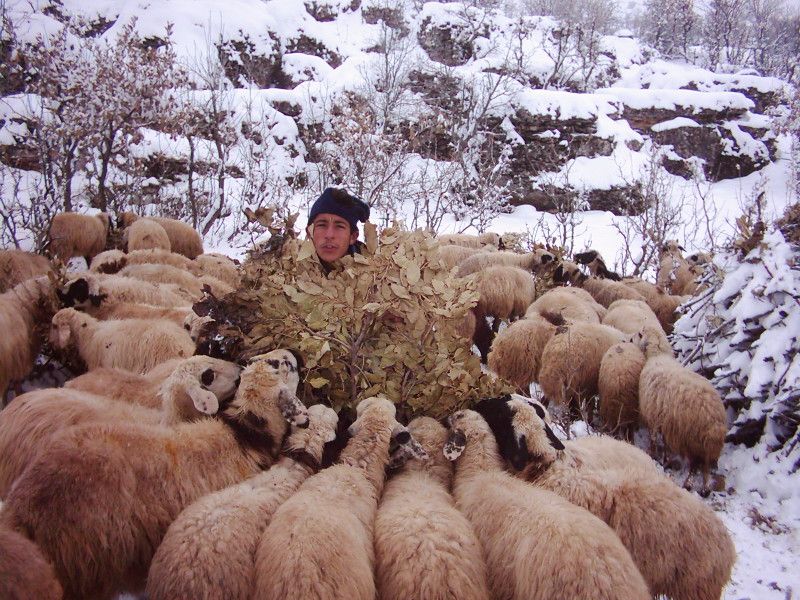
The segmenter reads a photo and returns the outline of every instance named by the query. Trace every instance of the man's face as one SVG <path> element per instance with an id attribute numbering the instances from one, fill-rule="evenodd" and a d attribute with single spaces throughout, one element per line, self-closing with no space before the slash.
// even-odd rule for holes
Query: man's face
<path id="1" fill-rule="evenodd" d="M 320 259 L 329 263 L 339 259 L 346 254 L 349 246 L 355 242 L 358 236 L 358 231 L 351 231 L 348 221 L 341 217 L 328 213 L 320 213 L 307 228 L 307 233 L 311 238 Z"/>

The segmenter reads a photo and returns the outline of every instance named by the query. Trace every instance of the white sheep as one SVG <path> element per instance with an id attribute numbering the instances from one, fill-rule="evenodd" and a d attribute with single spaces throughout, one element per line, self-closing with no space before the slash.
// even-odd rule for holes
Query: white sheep
<path id="1" fill-rule="evenodd" d="M 690 295 L 694 293 L 698 286 L 696 279 L 702 272 L 701 260 L 705 260 L 709 256 L 705 254 L 695 254 L 691 265 L 683 256 L 684 248 L 675 240 L 666 240 L 659 253 L 659 268 L 656 281 L 657 285 L 670 294 L 679 295 Z"/>
<path id="2" fill-rule="evenodd" d="M 569 261 L 561 261 L 553 271 L 553 279 L 555 283 L 568 284 L 580 287 L 586 291 L 602 306 L 607 307 L 613 302 L 620 299 L 645 300 L 644 296 L 621 281 L 588 276 L 581 272 L 577 265 Z"/>
<path id="3" fill-rule="evenodd" d="M 162 217 L 148 216 L 147 218 L 155 221 L 162 226 L 169 238 L 172 251 L 183 255 L 192 260 L 203 253 L 203 246 L 202 239 L 199 233 L 187 223 L 173 219 Z M 133 213 L 125 212 L 120 215 L 119 220 L 120 226 L 127 227 L 140 218 Z"/>
<path id="4" fill-rule="evenodd" d="M 125 229 L 123 239 L 127 252 L 132 252 L 138 250 L 151 250 L 155 249 L 164 251 L 171 252 L 171 245 L 169 237 L 163 227 L 157 222 L 148 218 L 143 218 L 137 220 Z"/>
<path id="5" fill-rule="evenodd" d="M 375 524 L 376 575 L 378 596 L 383 600 L 406 600 L 410 598 L 424 598 L 428 600 L 488 600 L 489 594 L 485 564 L 480 544 L 471 525 L 455 506 L 450 490 L 454 466 L 442 455 L 448 432 L 440 423 L 429 417 L 418 417 L 409 423 L 408 430 L 428 455 L 424 460 L 407 457 L 404 448 L 399 448 L 392 457 L 395 468 L 402 469 L 387 481 L 378 509 Z"/>
<path id="6" fill-rule="evenodd" d="M 495 246 L 486 246 L 479 248 L 474 248 L 453 244 L 443 244 L 437 248 L 437 254 L 446 269 L 449 270 L 455 267 L 465 259 L 475 254 L 482 252 L 496 251 Z"/>
<path id="7" fill-rule="evenodd" d="M 225 296 L 235 290 L 226 283 L 210 275 L 202 275 L 198 276 L 180 268 L 165 264 L 144 263 L 142 264 L 130 264 L 119 272 L 119 276 L 130 277 L 153 283 L 173 284 L 187 291 L 192 298 L 197 300 L 202 299 L 204 286 L 208 285 L 214 295 L 218 297 Z"/>
<path id="8" fill-rule="evenodd" d="M 52 272 L 51 264 L 46 257 L 33 253 L 15 249 L 0 249 L 0 293 L 6 292 L 25 280 L 46 275 Z"/>
<path id="9" fill-rule="evenodd" d="M 554 260 L 553 254 L 541 248 L 538 248 L 530 252 L 522 254 L 508 251 L 487 252 L 475 254 L 463 260 L 458 266 L 457 275 L 463 277 L 482 270 L 492 266 L 511 266 L 520 268 L 534 274 L 539 272 L 545 266 Z"/>
<path id="10" fill-rule="evenodd" d="M 55 349 L 62 350 L 74 345 L 89 370 L 99 367 L 121 368 L 139 373 L 145 373 L 156 365 L 172 358 L 185 358 L 194 355 L 195 345 L 187 331 L 169 320 L 132 319 L 101 321 L 72 308 L 64 308 L 53 316 L 49 339 Z"/>
<path id="11" fill-rule="evenodd" d="M 338 419 L 335 411 L 322 405 L 314 405 L 308 409 L 308 427 L 293 429 L 277 462 L 268 470 L 240 483 L 202 497 L 184 510 L 169 528 L 153 559 L 147 578 L 146 596 L 151 600 L 170 600 L 181 597 L 208 600 L 248 600 L 252 597 L 255 575 L 255 556 L 258 543 L 277 508 L 292 495 L 309 476 L 319 471 L 325 444 L 335 440 Z"/>
<path id="12" fill-rule="evenodd" d="M 596 393 L 600 366 L 603 356 L 611 346 L 625 340 L 625 335 L 617 329 L 603 325 L 578 321 L 559 328 L 547 343 L 542 353 L 539 374 L 539 384 L 546 398 L 564 406 L 569 406 L 574 410 L 580 407 L 581 401 L 589 398 Z"/>
<path id="13" fill-rule="evenodd" d="M 536 297 L 536 289 L 535 282 L 530 273 L 517 267 L 500 265 L 488 267 L 471 275 L 476 282 L 476 288 L 480 296 L 475 309 L 477 317 L 493 316 L 492 330 L 496 333 L 502 320 L 512 320 L 524 315 L 528 307 Z"/>
<path id="14" fill-rule="evenodd" d="M 238 288 L 241 282 L 241 276 L 237 267 L 237 262 L 224 255 L 217 253 L 205 253 L 196 257 L 188 267 L 191 272 L 198 276 L 207 275 L 215 278 L 225 283 L 233 289 Z"/>
<path id="15" fill-rule="evenodd" d="M 662 343 L 668 344 L 668 339 L 657 316 L 646 302 L 638 300 L 621 299 L 613 302 L 609 305 L 606 315 L 602 319 L 602 324 L 610 326 L 628 334 L 634 334 L 646 327 L 650 328 L 654 333 L 660 331 L 663 336 Z"/>
<path id="16" fill-rule="evenodd" d="M 126 255 L 128 259 L 128 264 L 166 264 L 192 272 L 195 267 L 194 261 L 187 258 L 183 255 L 175 252 L 168 252 L 161 250 L 154 249 L 152 250 L 137 250 Z"/>
<path id="17" fill-rule="evenodd" d="M 389 446 L 393 431 L 400 427 L 395 418 L 395 406 L 385 398 L 370 397 L 358 404 L 356 421 L 349 427 L 352 436 L 336 464 L 307 479 L 295 494 L 277 510 L 264 534 L 256 554 L 256 583 L 253 597 L 266 600 L 293 597 L 308 600 L 371 600 L 375 598 L 373 530 L 377 504 L 383 488 L 386 466 L 389 459 Z"/>
<path id="18" fill-rule="evenodd" d="M 147 304 L 172 308 L 192 304 L 191 300 L 187 300 L 185 291 L 181 292 L 176 286 L 167 284 L 156 284 L 117 275 L 105 275 L 97 273 L 85 272 L 71 279 L 61 289 L 57 290 L 57 294 L 62 304 L 66 307 L 76 307 L 80 308 L 105 304 L 113 304 L 125 302 Z"/>
<path id="19" fill-rule="evenodd" d="M 655 284 L 638 278 L 624 278 L 622 282 L 637 291 L 644 297 L 646 302 L 657 316 L 662 327 L 666 333 L 671 333 L 673 325 L 678 317 L 678 307 L 691 297 L 685 296 L 673 295 L 665 293 L 663 289 Z"/>
<path id="20" fill-rule="evenodd" d="M 515 321 L 497 335 L 491 345 L 491 350 L 488 355 L 488 367 L 498 375 L 522 391 L 527 391 L 531 383 L 538 381 L 542 355 L 545 345 L 556 332 L 557 327 L 537 313 L 529 313 L 526 318 Z"/>
<path id="21" fill-rule="evenodd" d="M 19 380 L 27 376 L 32 368 L 40 343 L 35 328 L 37 324 L 46 322 L 54 312 L 55 302 L 55 295 L 48 277 L 43 276 L 26 280 L 0 296 L 0 330 L 3 334 L 0 338 L 0 404 L 2 404 L 11 381 Z"/>
<path id="22" fill-rule="evenodd" d="M 102 303 L 98 306 L 89 305 L 82 311 L 101 321 L 112 320 L 135 319 L 165 319 L 185 328 L 187 318 L 194 314 L 190 306 L 173 307 L 155 306 L 148 304 L 124 302 L 114 304 Z"/>
<path id="23" fill-rule="evenodd" d="M 446 457 L 457 461 L 453 492 L 458 507 L 472 523 L 483 548 L 488 570 L 489 586 L 493 597 L 520 600 L 564 598 L 584 598 L 616 600 L 650 598 L 647 586 L 628 552 L 614 532 L 597 517 L 550 492 L 538 489 L 508 474 L 489 425 L 479 414 L 471 410 L 460 410 L 449 417 L 451 432 L 445 451 Z M 553 434 L 555 448 L 564 448 Z"/>
<path id="24" fill-rule="evenodd" d="M 96 273 L 107 274 L 112 274 L 116 273 L 127 265 L 128 259 L 127 254 L 121 250 L 117 249 L 110 249 L 102 252 L 93 257 L 89 265 L 89 271 Z"/>
<path id="25" fill-rule="evenodd" d="M 501 239 L 500 235 L 494 232 L 486 232 L 478 235 L 462 234 L 445 234 L 436 236 L 442 246 L 447 245 L 458 245 L 473 248 L 480 248 L 485 245 L 490 245 L 496 248 L 501 245 Z"/>
<path id="26" fill-rule="evenodd" d="M 639 423 L 639 378 L 646 359 L 641 350 L 631 342 L 620 342 L 610 347 L 603 356 L 598 375 L 598 386 L 599 400 L 598 413 L 607 429 L 620 434 L 627 439 L 631 438 L 633 428 Z"/>
<path id="27" fill-rule="evenodd" d="M 289 423 L 301 426 L 307 422 L 306 409 L 290 391 L 284 379 L 265 359 L 249 365 L 242 373 L 241 383 L 233 400 L 213 416 L 172 427 L 120 423 L 87 425 L 68 429 L 38 454 L 34 461 L 15 482 L 0 513 L 0 523 L 24 534 L 38 545 L 46 559 L 52 564 L 68 598 L 108 598 L 124 590 L 135 592 L 141 591 L 153 555 L 168 527 L 186 506 L 204 495 L 242 481 L 273 465 Z M 204 410 L 212 412 L 218 400 L 210 391 L 195 398 Z"/>
<path id="28" fill-rule="evenodd" d="M 535 300 L 528 308 L 526 312 L 526 318 L 535 313 L 541 315 L 558 315 L 566 321 L 583 321 L 593 323 L 599 323 L 606 313 L 606 308 L 595 301 L 588 292 L 580 288 L 559 286 L 550 289 Z"/>
<path id="29" fill-rule="evenodd" d="M 14 480 L 21 474 L 39 450 L 46 447 L 54 436 L 68 427 L 89 423 L 122 421 L 170 425 L 195 420 L 208 413 L 199 411 L 197 405 L 203 406 L 206 392 L 210 391 L 217 399 L 217 404 L 228 400 L 235 392 L 240 370 L 237 365 L 216 359 L 199 356 L 182 361 L 165 380 L 156 384 L 146 381 L 138 390 L 125 376 L 110 378 L 114 370 L 104 369 L 92 379 L 73 380 L 73 385 L 62 388 L 46 388 L 22 394 L 0 413 L 0 456 L 4 457 L 0 465 L 0 499 L 5 496 Z M 101 383 L 109 384 L 106 389 L 98 389 Z"/>
<path id="30" fill-rule="evenodd" d="M 635 340 L 647 358 L 639 378 L 639 400 L 641 419 L 650 431 L 651 437 L 661 435 L 668 449 L 690 460 L 689 473 L 684 484 L 688 486 L 694 470 L 699 466 L 702 472 L 702 494 L 708 495 L 707 481 L 710 468 L 715 465 L 722 451 L 728 427 L 725 409 L 719 394 L 707 379 L 683 366 L 672 356 L 671 348 L 660 345 L 657 332 L 645 329 Z"/>
<path id="31" fill-rule="evenodd" d="M 70 212 L 63 212 L 53 216 L 48 232 L 49 245 L 48 249 L 51 254 L 65 261 L 73 257 L 84 257 L 88 266 L 94 256 L 102 252 L 105 248 L 110 226 L 110 217 L 106 212 L 91 216 Z"/>
<path id="32" fill-rule="evenodd" d="M 535 405 L 511 398 L 504 407 L 484 406 L 483 410 L 504 416 L 496 419 L 492 429 L 510 459 L 526 454 L 529 461 L 520 476 L 540 487 L 558 494 L 567 500 L 590 511 L 613 529 L 629 551 L 654 596 L 696 600 L 718 600 L 730 576 L 736 552 L 725 526 L 705 504 L 653 469 L 635 469 L 626 464 L 601 468 L 592 463 L 591 455 L 573 441 L 564 442 L 564 449 L 556 452 L 551 444 L 549 428 Z M 601 443 L 620 443 L 603 436 L 592 436 Z"/>
<path id="33" fill-rule="evenodd" d="M 0 598 L 7 600 L 61 600 L 63 596 L 63 591 L 52 568 L 42 556 L 35 544 L 20 534 L 5 527 L 0 527 Z"/>

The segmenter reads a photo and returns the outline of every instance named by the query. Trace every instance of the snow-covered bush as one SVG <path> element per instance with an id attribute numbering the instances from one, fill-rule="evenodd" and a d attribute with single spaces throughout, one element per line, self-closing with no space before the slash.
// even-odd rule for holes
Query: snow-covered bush
<path id="1" fill-rule="evenodd" d="M 783 456 L 797 455 L 800 414 L 800 359 L 798 355 L 800 330 L 800 247 L 786 242 L 780 230 L 775 230 L 750 237 L 753 243 L 715 258 L 717 273 L 711 286 L 689 304 L 685 314 L 675 325 L 674 344 L 680 358 L 692 368 L 709 377 L 721 394 L 733 420 L 727 441 L 752 447 L 762 441 L 770 452 L 780 451 Z"/>

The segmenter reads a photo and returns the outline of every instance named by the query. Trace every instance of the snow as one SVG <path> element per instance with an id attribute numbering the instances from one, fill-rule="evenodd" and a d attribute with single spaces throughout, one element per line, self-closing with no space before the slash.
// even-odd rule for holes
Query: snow
<path id="1" fill-rule="evenodd" d="M 620 101 L 627 107 L 634 109 L 690 110 L 695 113 L 705 110 L 720 112 L 728 110 L 748 110 L 754 107 L 754 103 L 741 93 L 733 92 L 703 92 L 691 90 L 669 89 L 646 89 L 614 87 L 597 90 L 597 95 L 606 96 Z"/>

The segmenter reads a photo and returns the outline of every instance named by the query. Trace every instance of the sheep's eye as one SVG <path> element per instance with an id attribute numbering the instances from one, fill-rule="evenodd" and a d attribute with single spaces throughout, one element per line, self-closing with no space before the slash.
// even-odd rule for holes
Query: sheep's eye
<path id="1" fill-rule="evenodd" d="M 184 324 L 184 329 L 188 331 L 190 331 L 191 328 L 190 327 L 188 324 Z"/>
<path id="2" fill-rule="evenodd" d="M 270 359 L 267 361 L 270 366 L 275 369 L 279 369 L 280 363 L 278 360 L 272 359 Z"/>
<path id="3" fill-rule="evenodd" d="M 201 376 L 201 383 L 206 386 L 210 385 L 215 379 L 215 374 L 213 370 L 209 368 L 204 371 Z"/>

